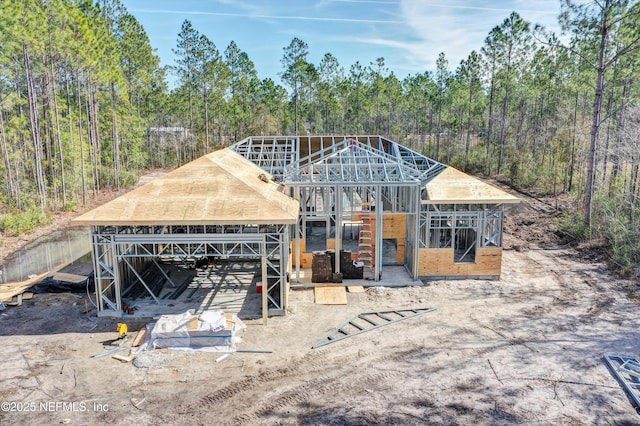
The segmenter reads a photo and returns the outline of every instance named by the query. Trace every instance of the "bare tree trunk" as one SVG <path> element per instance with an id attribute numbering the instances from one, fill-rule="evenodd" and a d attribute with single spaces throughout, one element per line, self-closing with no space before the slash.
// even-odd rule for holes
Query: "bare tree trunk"
<path id="1" fill-rule="evenodd" d="M 114 181 L 116 189 L 120 190 L 121 175 L 120 154 L 120 143 L 118 130 L 117 113 L 117 100 L 116 95 L 115 84 L 111 81 L 111 90 L 112 112 L 112 127 L 113 149 Z"/>
<path id="2" fill-rule="evenodd" d="M 501 126 L 499 144 L 499 150 L 498 167 L 497 171 L 498 175 L 502 172 L 503 161 L 504 157 L 506 132 L 507 118 L 508 111 L 509 107 L 509 90 L 510 88 L 508 82 L 505 85 L 505 94 L 503 102 L 501 121 Z M 510 77 L 511 63 L 511 50 L 509 52 L 506 75 Z"/>
<path id="3" fill-rule="evenodd" d="M 466 138 L 465 149 L 465 168 L 468 168 L 469 162 L 470 142 L 470 138 L 472 130 L 472 118 L 473 104 L 472 106 L 473 98 L 473 84 L 470 78 L 469 89 L 469 96 L 468 100 L 469 104 L 467 122 Z"/>
<path id="4" fill-rule="evenodd" d="M 490 81 L 489 104 L 488 120 L 487 137 L 487 162 L 488 168 L 487 172 L 490 176 L 492 168 L 491 165 L 492 164 L 491 157 L 493 153 L 492 151 L 493 137 L 493 117 L 494 99 L 495 91 L 493 71 L 492 69 L 491 83 Z"/>
<path id="5" fill-rule="evenodd" d="M 30 59 L 26 45 L 23 48 L 25 67 L 25 71 L 28 93 L 29 117 L 35 160 L 35 176 L 39 194 L 41 207 L 46 208 L 47 204 L 47 195 L 42 160 L 42 143 L 39 125 L 39 119 L 37 107 L 37 98 L 33 78 Z"/>
<path id="6" fill-rule="evenodd" d="M 53 63 L 53 59 L 51 37 L 50 33 L 49 43 L 50 47 L 50 58 L 52 89 L 52 98 L 54 118 L 57 137 L 60 172 L 62 197 L 62 207 L 66 206 L 67 202 L 65 169 L 64 164 L 64 152 L 62 142 L 62 135 L 60 123 L 58 104 L 56 89 L 54 68 Z"/>
<path id="7" fill-rule="evenodd" d="M 51 78 L 45 74 L 42 78 L 42 122 L 45 123 L 44 128 L 44 138 L 45 168 L 45 180 L 51 183 L 52 194 L 56 202 L 58 197 L 57 184 L 57 175 L 55 167 L 56 160 L 56 156 L 54 148 L 55 144 L 54 129 L 52 107 Z"/>
<path id="8" fill-rule="evenodd" d="M 567 191 L 571 193 L 573 186 L 573 178 L 575 166 L 576 142 L 577 120 L 577 112 L 579 100 L 579 94 L 580 93 L 576 92 L 576 96 L 574 108 L 573 121 L 572 141 L 571 146 L 570 158 L 570 162 L 568 170 L 568 178 Z"/>
<path id="9" fill-rule="evenodd" d="M 3 159 L 6 172 L 6 178 L 8 195 L 9 201 L 17 201 L 17 193 L 16 189 L 14 185 L 14 179 L 12 173 L 12 166 L 9 155 L 8 147 L 5 130 L 4 119 L 4 113 L 0 110 L 0 146 L 2 150 Z"/>
<path id="10" fill-rule="evenodd" d="M 83 134 L 82 105 L 81 88 L 80 79 L 80 75 L 78 72 L 76 75 L 77 83 L 78 109 L 79 119 L 78 128 L 80 148 L 81 158 L 82 191 L 83 199 L 83 204 L 85 207 L 88 203 L 88 196 L 86 174 L 85 156 L 84 147 Z"/>
<path id="11" fill-rule="evenodd" d="M 620 108 L 620 112 L 618 118 L 618 128 L 616 138 L 616 145 L 614 149 L 613 159 L 613 163 L 609 187 L 609 192 L 612 196 L 615 184 L 622 167 L 622 159 L 623 155 L 621 151 L 622 141 L 622 136 L 625 126 L 626 118 L 624 112 L 626 108 Z M 628 80 L 623 87 L 622 103 L 624 104 L 630 93 L 630 83 Z"/>
<path id="12" fill-rule="evenodd" d="M 96 87 L 89 77 L 87 84 L 89 92 L 86 98 L 86 108 L 87 112 L 90 155 L 92 166 L 92 171 L 94 180 L 93 185 L 93 191 L 95 197 L 97 195 L 100 189 L 101 178 L 100 167 L 100 149 L 98 123 L 98 110 L 96 94 Z"/>
<path id="13" fill-rule="evenodd" d="M 208 99 L 207 94 L 206 85 L 203 85 L 203 100 L 204 104 L 205 122 L 205 148 L 207 154 L 210 150 L 209 144 L 210 140 L 209 119 L 209 112 Z"/>
<path id="14" fill-rule="evenodd" d="M 602 104 L 602 98 L 604 86 L 605 66 L 605 54 L 606 42 L 608 34 L 607 20 L 603 19 L 601 30 L 600 48 L 598 59 L 596 87 L 594 100 L 590 140 L 590 144 L 588 156 L 588 166 L 583 209 L 584 209 L 584 222 L 586 227 L 590 230 L 592 219 L 592 211 L 597 155 L 596 157 L 598 135 L 600 124 L 600 120 Z"/>

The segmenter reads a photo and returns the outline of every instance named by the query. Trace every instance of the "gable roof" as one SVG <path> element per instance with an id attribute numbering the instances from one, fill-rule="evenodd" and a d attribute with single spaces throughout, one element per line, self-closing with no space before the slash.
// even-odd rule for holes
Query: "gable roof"
<path id="1" fill-rule="evenodd" d="M 282 192 L 283 187 L 272 181 L 270 176 L 257 166 L 229 149 L 225 148 L 199 158 L 153 181 L 139 187 L 73 220 L 74 224 L 87 225 L 118 225 L 122 226 L 147 225 L 272 224 L 292 224 L 297 222 L 299 202 Z"/>
<path id="2" fill-rule="evenodd" d="M 288 165 L 285 170 L 283 181 L 289 185 L 302 184 L 338 183 L 343 184 L 394 184 L 399 185 L 405 183 L 418 185 L 421 181 L 422 171 L 405 162 L 399 157 L 395 157 L 371 146 L 354 139 L 345 139 Z"/>
<path id="3" fill-rule="evenodd" d="M 428 199 L 423 199 L 421 204 L 497 204 L 518 203 L 520 202 L 518 198 L 502 190 L 449 166 L 426 185 Z"/>

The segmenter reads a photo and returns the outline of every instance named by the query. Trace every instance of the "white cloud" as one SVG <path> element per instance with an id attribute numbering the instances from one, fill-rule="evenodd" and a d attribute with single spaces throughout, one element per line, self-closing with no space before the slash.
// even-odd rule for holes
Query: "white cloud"
<path id="1" fill-rule="evenodd" d="M 238 13 L 216 12 L 189 10 L 148 9 L 137 9 L 133 8 L 130 12 L 158 14 L 189 15 L 203 15 L 227 17 L 235 17 L 261 19 L 280 20 L 316 21 L 329 22 L 358 23 L 391 24 L 403 24 L 399 21 L 381 19 L 347 18 L 324 17 L 316 16 L 288 15 L 275 15 L 255 13 Z"/>
<path id="2" fill-rule="evenodd" d="M 445 3 L 428 2 L 412 0 L 400 0 L 399 11 L 401 18 L 408 27 L 408 41 L 397 44 L 405 51 L 406 66 L 418 69 L 435 69 L 435 63 L 439 53 L 444 51 L 450 70 L 454 70 L 462 60 L 466 59 L 473 49 L 478 51 L 482 46 L 490 30 L 501 23 L 514 10 L 532 24 L 540 23 L 557 32 L 557 18 L 559 8 L 557 0 L 530 0 L 494 1 L 491 7 L 482 6 L 482 2 L 472 1 L 449 0 Z"/>

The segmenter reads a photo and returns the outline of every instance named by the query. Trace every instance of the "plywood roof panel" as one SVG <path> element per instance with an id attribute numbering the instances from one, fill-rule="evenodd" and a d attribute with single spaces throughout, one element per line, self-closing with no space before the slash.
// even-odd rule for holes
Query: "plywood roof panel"
<path id="1" fill-rule="evenodd" d="M 425 186 L 428 193 L 428 200 L 423 200 L 422 204 L 465 204 L 469 203 L 476 204 L 496 204 L 519 203 L 519 199 L 512 195 L 480 180 L 464 173 L 452 167 L 448 167 Z"/>
<path id="2" fill-rule="evenodd" d="M 298 217 L 299 203 L 282 192 L 282 188 L 276 183 L 271 181 L 271 177 L 255 165 L 229 149 L 224 149 L 201 157 L 151 182 L 137 188 L 75 219 L 74 223 L 88 225 L 117 225 L 216 224 L 268 224 L 295 223 Z"/>

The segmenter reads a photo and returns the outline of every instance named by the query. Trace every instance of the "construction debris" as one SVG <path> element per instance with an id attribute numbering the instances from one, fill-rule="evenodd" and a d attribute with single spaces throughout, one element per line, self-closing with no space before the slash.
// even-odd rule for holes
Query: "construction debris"
<path id="1" fill-rule="evenodd" d="M 138 353 L 133 361 L 133 365 L 137 368 L 145 368 L 152 369 L 163 365 L 172 360 L 173 356 L 171 354 L 156 351 L 152 352 L 144 352 Z"/>
<path id="2" fill-rule="evenodd" d="M 636 358 L 628 356 L 610 355 L 604 355 L 604 358 L 610 370 L 614 375 L 627 394 L 632 400 L 636 407 L 636 410 L 640 410 L 640 363 Z"/>
<path id="3" fill-rule="evenodd" d="M 229 358 L 230 356 L 230 354 L 225 354 L 219 357 L 214 361 L 217 363 L 222 362 Z"/>
<path id="4" fill-rule="evenodd" d="M 135 354 L 134 356 L 130 356 L 124 357 L 126 356 L 118 355 L 117 354 L 112 356 L 112 358 L 113 358 L 120 361 L 124 363 L 128 363 L 135 359 Z"/>
<path id="5" fill-rule="evenodd" d="M 271 350 L 258 350 L 244 349 L 240 349 L 235 351 L 238 353 L 273 353 L 273 351 Z"/>
<path id="6" fill-rule="evenodd" d="M 239 340 L 237 333 L 246 327 L 235 314 L 225 313 L 220 309 L 201 312 L 203 313 L 197 315 L 192 309 L 180 315 L 162 315 L 150 331 L 149 340 L 142 349 L 164 348 L 169 349 L 196 349 L 221 352 L 235 352 L 235 343 Z"/>
<path id="7" fill-rule="evenodd" d="M 369 312 L 360 314 L 341 326 L 333 333 L 317 343 L 311 348 L 314 349 L 349 337 L 369 331 L 423 314 L 436 310 L 436 308 L 416 308 L 414 309 L 409 309 L 374 312 Z"/>
<path id="8" fill-rule="evenodd" d="M 3 302 L 8 305 L 15 299 L 17 303 L 17 296 L 21 295 L 31 287 L 45 278 L 63 268 L 66 265 L 62 264 L 50 271 L 30 278 L 26 280 L 7 283 L 0 285 L 0 302 Z M 20 301 L 21 304 L 22 299 Z"/>
<path id="9" fill-rule="evenodd" d="M 124 347 L 117 347 L 119 348 L 115 348 L 96 354 L 92 355 L 91 358 L 98 358 L 114 354 L 120 351 L 126 350 L 130 348 Z"/>
<path id="10" fill-rule="evenodd" d="M 132 343 L 132 347 L 138 347 L 145 342 L 148 330 L 146 329 L 148 328 L 143 328 L 139 330 Z"/>

